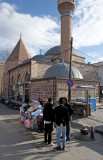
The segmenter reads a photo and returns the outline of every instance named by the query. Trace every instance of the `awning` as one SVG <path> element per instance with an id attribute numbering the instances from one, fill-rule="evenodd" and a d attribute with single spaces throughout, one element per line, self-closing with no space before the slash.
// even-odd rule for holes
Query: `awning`
<path id="1" fill-rule="evenodd" d="M 95 89 L 97 87 L 89 86 L 78 86 L 75 88 L 88 88 Z"/>

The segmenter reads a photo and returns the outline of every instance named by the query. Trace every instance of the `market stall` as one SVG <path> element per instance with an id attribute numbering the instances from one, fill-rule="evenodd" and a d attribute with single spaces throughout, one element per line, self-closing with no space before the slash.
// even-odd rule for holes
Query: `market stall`
<path id="1" fill-rule="evenodd" d="M 97 111 L 96 110 L 96 88 L 92 86 L 77 86 L 76 89 L 76 101 L 79 102 L 87 102 L 89 105 L 89 107 L 91 103 L 91 110 Z"/>

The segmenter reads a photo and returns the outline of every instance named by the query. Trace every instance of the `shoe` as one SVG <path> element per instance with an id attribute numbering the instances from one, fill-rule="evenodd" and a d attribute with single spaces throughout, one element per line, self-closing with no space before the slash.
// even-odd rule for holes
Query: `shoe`
<path id="1" fill-rule="evenodd" d="M 65 146 L 63 146 L 63 150 L 65 150 Z"/>
<path id="2" fill-rule="evenodd" d="M 54 143 L 50 143 L 50 144 L 47 145 L 49 146 L 54 146 L 55 144 Z"/>
<path id="3" fill-rule="evenodd" d="M 70 138 L 67 138 L 66 141 L 70 141 Z"/>
<path id="4" fill-rule="evenodd" d="M 61 151 L 61 147 L 56 147 L 56 150 Z"/>
<path id="5" fill-rule="evenodd" d="M 43 146 L 47 146 L 47 142 L 46 144 L 44 141 Z"/>

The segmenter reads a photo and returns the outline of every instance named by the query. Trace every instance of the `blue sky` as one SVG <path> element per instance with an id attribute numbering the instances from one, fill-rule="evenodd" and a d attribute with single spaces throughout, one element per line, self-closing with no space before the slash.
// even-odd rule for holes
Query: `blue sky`
<path id="1" fill-rule="evenodd" d="M 59 14 L 57 9 L 56 0 L 36 0 L 38 1 L 34 0 L 2 0 L 2 2 L 6 2 L 10 4 L 16 4 L 17 8 L 18 8 L 17 11 L 21 13 L 29 14 L 33 16 L 49 15 L 51 15 L 55 17 L 55 16 L 58 16 L 54 14 L 56 14 L 60 15 Z"/>
<path id="2" fill-rule="evenodd" d="M 43 54 L 49 49 L 52 47 L 60 44 L 60 15 L 57 8 L 57 0 L 22 0 L 0 0 L 0 50 L 10 49 L 14 48 L 20 37 L 20 33 L 22 34 L 22 38 L 26 47 L 31 55 L 32 56 L 39 54 L 41 48 Z M 76 7 L 72 17 L 72 25 L 73 43 L 73 47 L 78 50 L 79 54 L 84 57 L 86 58 L 86 62 L 92 62 L 103 61 L 103 5 L 103 1 L 99 0 L 93 1 L 95 0 L 76 0 Z"/>

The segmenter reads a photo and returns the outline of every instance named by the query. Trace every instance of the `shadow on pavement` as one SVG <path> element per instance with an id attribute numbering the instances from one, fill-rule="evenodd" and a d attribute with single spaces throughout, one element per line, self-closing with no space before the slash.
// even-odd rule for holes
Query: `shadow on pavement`
<path id="1" fill-rule="evenodd" d="M 88 148 L 93 151 L 97 152 L 99 154 L 103 155 L 103 136 L 97 133 L 95 133 L 95 141 L 81 141 L 74 138 L 76 136 L 75 135 L 79 134 L 81 126 L 81 124 L 73 124 L 72 122 L 71 137 L 71 141 L 69 142 L 67 142 L 66 151 L 56 151 L 54 148 L 54 146 L 44 146 L 43 143 L 44 136 L 43 133 L 39 133 L 28 130 L 25 129 L 24 125 L 19 124 L 17 117 L 16 117 L 9 119 L 10 118 L 0 121 L 0 145 L 0 160 L 9 160 L 7 159 L 14 160 L 42 160 L 40 159 L 48 160 L 57 159 L 57 157 L 65 153 L 69 154 L 70 150 L 68 149 L 74 150 L 76 146 L 76 148 L 84 147 Z M 5 116 L 5 114 L 10 116 L 15 113 L 16 113 L 16 111 L 8 110 L 8 108 L 4 105 L 0 106 L 2 109 L 2 111 L 0 116 L 3 115 Z M 53 133 L 53 143 L 55 143 L 55 148 L 56 146 L 56 130 L 54 130 Z M 9 111 L 9 115 L 8 113 Z"/>

